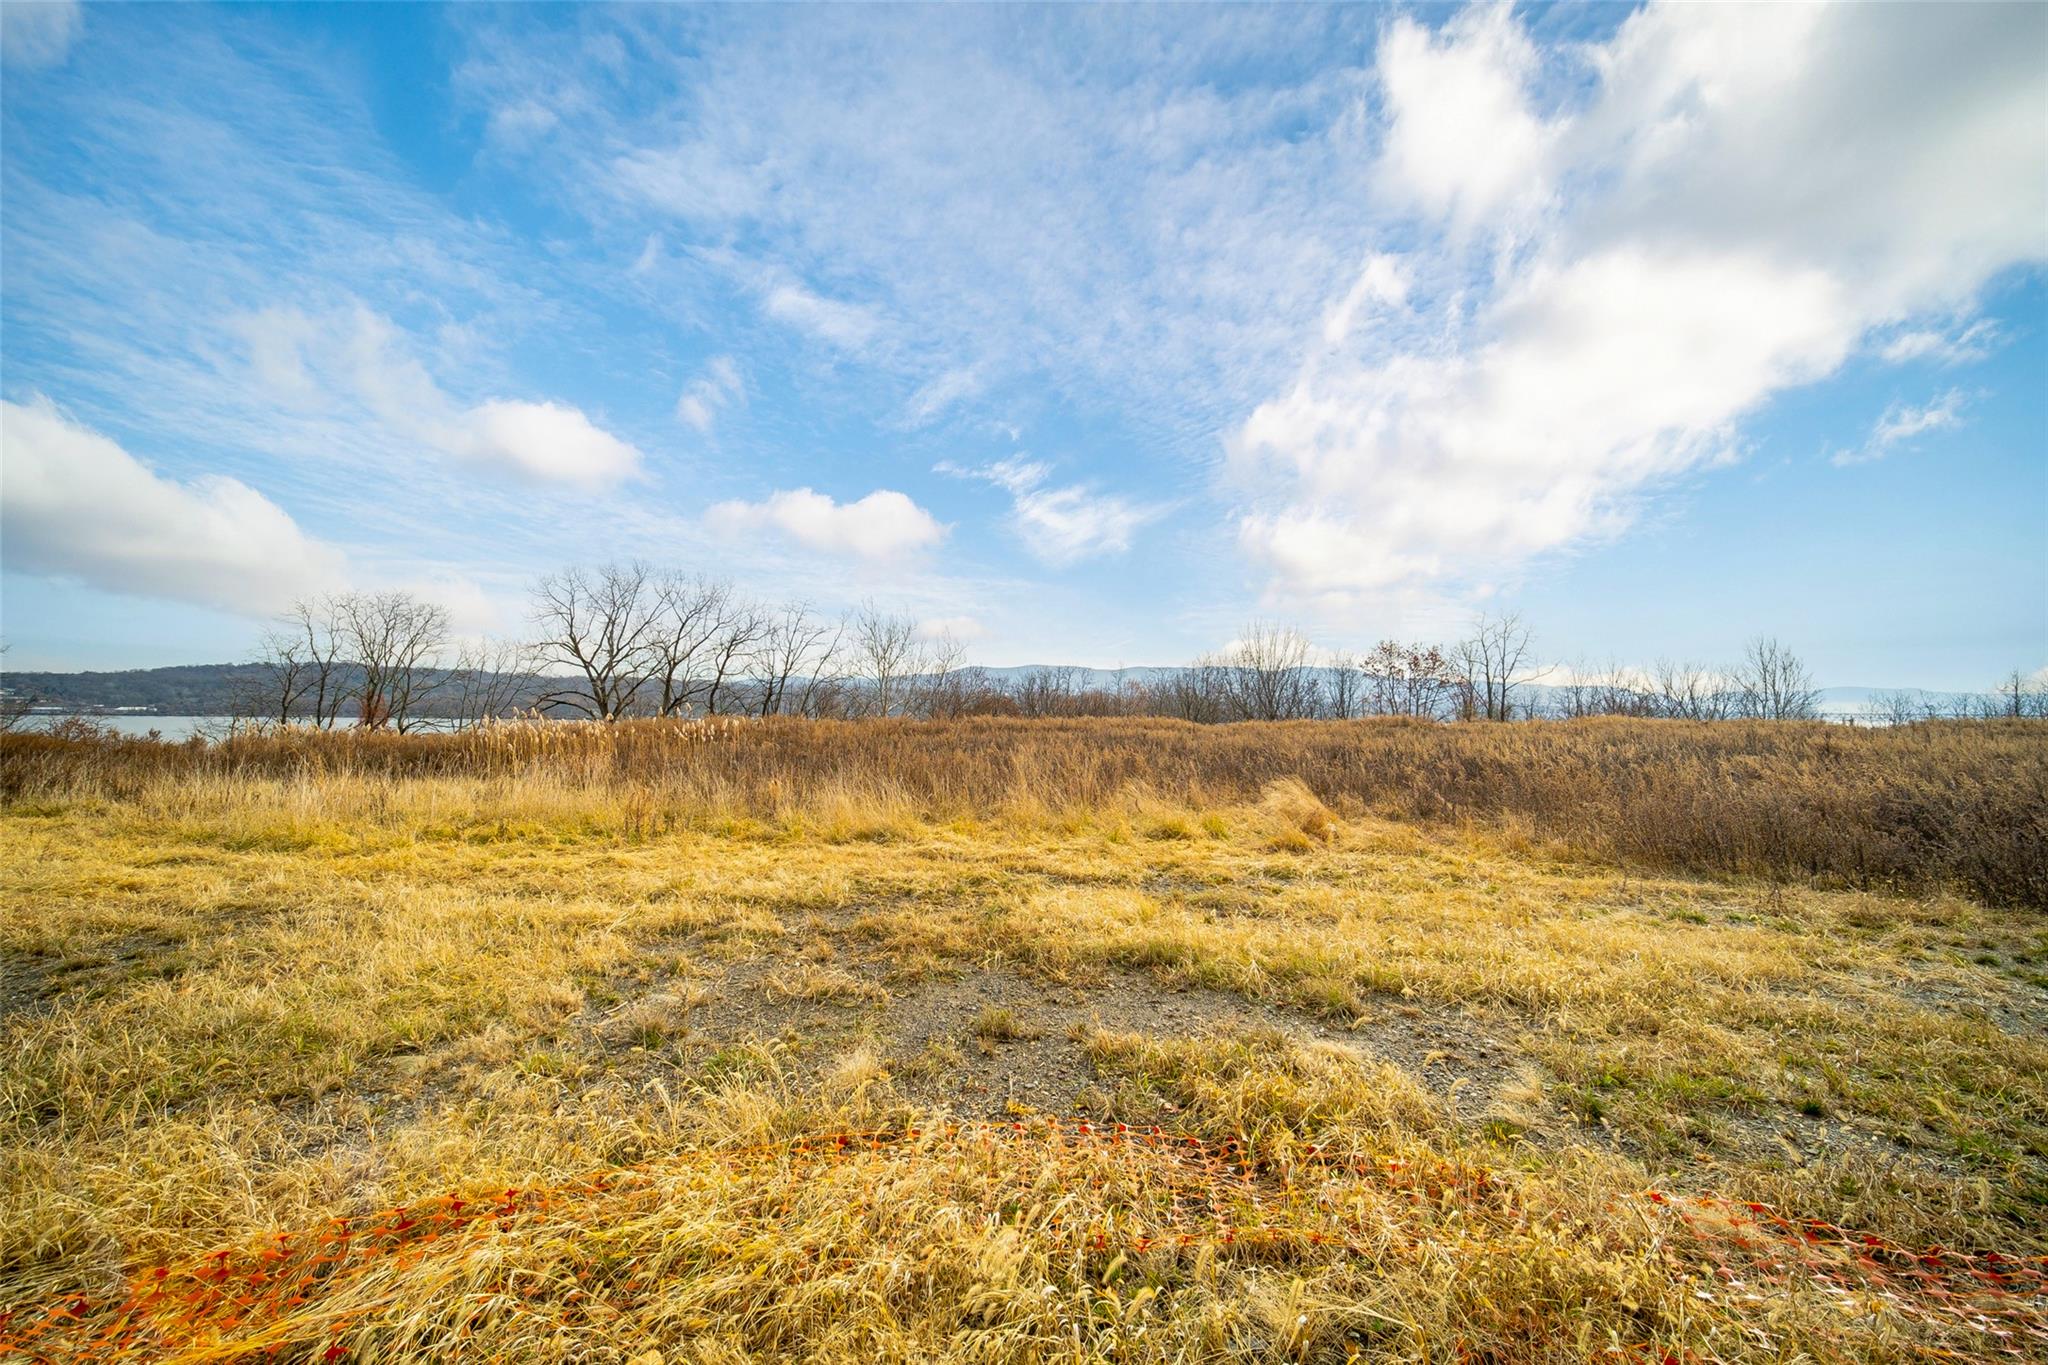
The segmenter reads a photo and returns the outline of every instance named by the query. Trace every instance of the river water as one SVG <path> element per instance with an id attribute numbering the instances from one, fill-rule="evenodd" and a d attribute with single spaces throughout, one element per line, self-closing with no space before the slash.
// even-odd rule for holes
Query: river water
<path id="1" fill-rule="evenodd" d="M 218 738 L 227 734 L 231 718 L 220 716 L 124 715 L 95 714 L 79 717 L 95 724 L 108 727 L 123 735 L 142 737 L 155 730 L 165 741 L 182 741 L 196 734 L 209 738 Z M 28 717 L 21 725 L 22 730 L 48 728 L 51 723 L 71 718 L 63 715 L 38 714 Z M 453 728 L 455 722 L 430 720 L 425 723 L 427 729 Z"/>

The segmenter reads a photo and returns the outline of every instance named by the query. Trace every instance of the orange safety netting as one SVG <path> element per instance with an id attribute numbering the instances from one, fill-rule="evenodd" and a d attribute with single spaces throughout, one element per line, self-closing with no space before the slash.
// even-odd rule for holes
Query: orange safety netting
<path id="1" fill-rule="evenodd" d="M 655 1198 L 680 1168 L 718 1166 L 738 1175 L 769 1162 L 904 1161 L 941 1153 L 979 1155 L 995 1173 L 1012 1168 L 1024 1184 L 1054 1158 L 1064 1178 L 1116 1187 L 1143 1215 L 1118 1225 L 1047 1223 L 1044 1230 L 1085 1252 L 1108 1254 L 1201 1246 L 1322 1248 L 1325 1255 L 1373 1255 L 1371 1230 L 1355 1225 L 1328 1196 L 1331 1180 L 1366 1180 L 1416 1202 L 1515 1215 L 1510 1188 L 1483 1169 L 1440 1160 L 1362 1160 L 1299 1144 L 1264 1149 L 1118 1124 L 1041 1121 L 823 1135 L 749 1147 L 693 1151 L 544 1188 L 441 1196 L 140 1271 L 119 1297 L 66 1296 L 0 1313 L 0 1358 L 38 1362 L 135 1360 L 190 1353 L 210 1359 L 261 1359 L 287 1350 L 327 1362 L 346 1360 L 348 1329 L 381 1305 L 359 1293 L 379 1270 L 403 1270 L 433 1257 L 462 1257 L 510 1231 L 549 1219 L 584 1227 L 610 1223 Z M 1649 1190 L 1640 1195 L 1684 1274 L 1707 1270 L 1717 1287 L 1695 1291 L 1739 1305 L 1799 1278 L 1866 1309 L 1894 1312 L 1962 1348 L 1954 1354 L 2048 1357 L 2048 1258 L 1908 1248 L 1820 1221 L 1787 1217 L 1763 1204 Z M 599 1295 L 606 1314 L 630 1311 L 652 1286 L 626 1269 L 550 1297 L 550 1312 L 586 1315 Z M 533 1299 L 542 1293 L 531 1285 L 504 1292 Z"/>

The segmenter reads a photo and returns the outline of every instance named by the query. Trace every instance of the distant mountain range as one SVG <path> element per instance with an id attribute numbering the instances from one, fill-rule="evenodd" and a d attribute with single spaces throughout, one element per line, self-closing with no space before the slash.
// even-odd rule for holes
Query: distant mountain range
<path id="1" fill-rule="evenodd" d="M 214 716 L 234 713 L 238 696 L 262 690 L 263 668 L 254 663 L 224 663 L 99 672 L 8 672 L 0 675 L 0 692 L 15 698 L 34 698 L 37 709 L 63 713 L 125 712 L 134 714 Z M 1875 699 L 1899 692 L 1942 711 L 1977 700 L 1981 694 L 1852 686 L 1823 688 L 1819 695 L 1823 714 L 1845 720 L 1868 714 Z M 1112 670 L 1076 666 L 1071 669 L 1075 687 L 1086 690 L 1112 690 L 1124 684 L 1153 684 L 1180 671 L 1172 667 L 1136 666 Z M 1013 683 L 1048 665 L 1022 665 L 981 670 L 1000 682 Z M 1529 683 L 1524 690 L 1534 703 L 1549 701 L 1561 690 L 1553 686 Z M 547 684 L 537 677 L 530 681 L 535 693 Z"/>

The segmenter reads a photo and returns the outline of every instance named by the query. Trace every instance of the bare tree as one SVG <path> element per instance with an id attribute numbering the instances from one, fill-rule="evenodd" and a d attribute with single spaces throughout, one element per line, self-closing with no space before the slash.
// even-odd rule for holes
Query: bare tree
<path id="1" fill-rule="evenodd" d="M 0 733 L 10 732 L 20 727 L 32 715 L 39 698 L 26 694 L 17 694 L 10 688 L 0 688 Z M 0 641 L 0 658 L 4 656 L 12 646 Z"/>
<path id="2" fill-rule="evenodd" d="M 746 676 L 755 652 L 770 630 L 770 618 L 757 606 L 729 598 L 716 632 L 709 643 L 707 680 L 704 692 L 706 713 L 719 715 L 722 703 L 731 710 L 735 688 Z"/>
<path id="3" fill-rule="evenodd" d="M 341 625 L 338 596 L 299 600 L 287 615 L 278 634 L 291 636 L 295 642 L 290 648 L 303 664 L 305 684 L 299 700 L 303 717 L 321 729 L 333 729 L 353 689 L 356 670 L 344 656 L 346 641 Z"/>
<path id="4" fill-rule="evenodd" d="M 1383 641 L 1374 647 L 1360 664 L 1366 685 L 1362 703 L 1368 714 L 1442 718 L 1459 684 L 1458 674 L 1438 646 Z"/>
<path id="5" fill-rule="evenodd" d="M 1533 639 L 1518 613 L 1510 612 L 1500 616 L 1480 615 L 1472 636 L 1455 647 L 1451 661 L 1463 692 L 1461 710 L 1472 718 L 1499 721 L 1510 720 L 1515 713 L 1517 691 L 1540 675 L 1532 669 Z"/>
<path id="6" fill-rule="evenodd" d="M 373 730 L 389 725 L 403 734 L 421 725 L 420 706 L 445 678 L 435 667 L 450 626 L 446 609 L 400 591 L 370 594 L 347 594 L 335 600 L 344 647 L 359 671 L 357 689 L 358 725 Z"/>
<path id="7" fill-rule="evenodd" d="M 1768 720 L 1811 719 L 1817 717 L 1819 694 L 1802 662 L 1791 651 L 1775 639 L 1759 636 L 1748 643 L 1743 660 L 1734 671 L 1735 708 L 1742 716 Z"/>
<path id="8" fill-rule="evenodd" d="M 1154 686 L 1145 700 L 1161 713 L 1176 718 L 1203 724 L 1217 723 L 1234 718 L 1228 667 L 1213 656 L 1203 656 L 1184 668 L 1176 669 Z"/>
<path id="9" fill-rule="evenodd" d="M 855 614 L 851 626 L 851 645 L 855 667 L 867 689 L 868 709 L 873 715 L 888 716 L 904 710 L 910 702 L 913 682 L 923 668 L 922 652 L 915 621 L 903 615 L 884 613 L 869 601 Z"/>
<path id="10" fill-rule="evenodd" d="M 756 701 L 761 715 L 788 714 L 814 717 L 818 703 L 834 682 L 836 662 L 845 633 L 845 622 L 815 619 L 808 604 L 796 603 L 787 605 L 765 622 L 761 640 L 753 658 Z"/>
<path id="11" fill-rule="evenodd" d="M 1349 652 L 1339 650 L 1328 656 L 1323 671 L 1324 713 L 1334 719 L 1351 719 L 1361 714 L 1364 700 L 1364 682 L 1359 663 Z"/>
<path id="12" fill-rule="evenodd" d="M 1600 714 L 1640 717 L 1650 717 L 1657 714 L 1657 704 L 1651 679 L 1639 669 L 1624 668 L 1610 661 L 1601 685 L 1597 703 Z"/>
<path id="13" fill-rule="evenodd" d="M 1996 704 L 1989 709 L 1994 715 L 2005 718 L 2048 718 L 2048 680 L 2038 674 L 2030 676 L 2015 668 L 2000 680 L 1992 695 Z"/>
<path id="14" fill-rule="evenodd" d="M 1273 720 L 1313 717 L 1318 707 L 1319 681 L 1309 663 L 1312 645 L 1305 635 L 1293 628 L 1255 621 L 1246 628 L 1241 639 L 1226 651 L 1222 663 L 1229 707 L 1238 719 Z"/>
<path id="15" fill-rule="evenodd" d="M 259 641 L 256 676 L 235 689 L 234 715 L 254 719 L 272 719 L 286 725 L 301 713 L 315 682 L 315 665 L 308 655 L 308 643 L 303 633 L 293 629 L 267 629 Z"/>
<path id="16" fill-rule="evenodd" d="M 1582 657 L 1569 668 L 1566 679 L 1554 687 L 1552 709 L 1556 716 L 1567 719 L 1584 718 L 1598 714 L 1597 701 L 1599 694 L 1599 684 L 1589 673 L 1585 661 Z"/>
<path id="17" fill-rule="evenodd" d="M 573 670 L 570 681 L 545 692 L 539 700 L 543 708 L 560 706 L 599 720 L 614 721 L 628 715 L 662 663 L 660 595 L 645 564 L 633 562 L 594 569 L 572 568 L 540 578 L 532 592 L 532 618 L 537 630 L 536 646 L 541 664 Z"/>
<path id="18" fill-rule="evenodd" d="M 517 714 L 521 700 L 532 683 L 534 652 L 531 645 L 516 640 L 483 639 L 463 644 L 458 652 L 451 682 L 453 691 L 452 706 L 457 723 L 470 726 L 482 721 Z"/>
<path id="19" fill-rule="evenodd" d="M 1733 707 L 1733 694 L 1716 672 L 1696 663 L 1659 660 L 1653 667 L 1651 682 L 1656 694 L 1658 713 L 1668 718 L 1691 720 L 1718 720 L 1727 718 Z"/>
<path id="20" fill-rule="evenodd" d="M 666 716 L 681 714 L 698 704 L 709 683 L 710 662 L 714 646 L 730 611 L 733 591 L 723 580 L 670 573 L 653 580 L 651 609 L 654 624 L 649 637 L 652 679 L 659 691 L 653 702 L 656 714 Z"/>
<path id="21" fill-rule="evenodd" d="M 1603 669 L 1591 672 L 1582 660 L 1573 668 L 1570 680 L 1556 688 L 1555 714 L 1569 718 L 1600 716 L 1654 716 L 1660 712 L 1651 681 L 1639 672 L 1609 661 Z"/>
<path id="22" fill-rule="evenodd" d="M 1010 692 L 1022 715 L 1037 718 L 1068 715 L 1072 713 L 1078 688 L 1079 670 L 1068 666 L 1034 667 L 1025 672 Z"/>
<path id="23" fill-rule="evenodd" d="M 346 593 L 299 601 L 277 626 L 265 632 L 259 648 L 257 676 L 237 702 L 238 714 L 333 728 L 347 705 L 355 703 L 357 724 L 366 728 L 416 729 L 424 701 L 445 679 L 435 666 L 448 633 L 446 610 L 402 592 Z"/>
<path id="24" fill-rule="evenodd" d="M 988 686 L 988 676 L 982 670 L 974 680 L 960 677 L 966 647 L 949 633 L 942 632 L 936 636 L 921 639 L 918 667 L 908 705 L 911 712 L 927 718 L 948 718 L 965 714 L 974 688 Z"/>

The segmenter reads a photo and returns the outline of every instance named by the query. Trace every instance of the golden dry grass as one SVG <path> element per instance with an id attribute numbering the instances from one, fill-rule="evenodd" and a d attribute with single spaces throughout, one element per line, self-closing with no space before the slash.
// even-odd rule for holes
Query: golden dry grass
<path id="1" fill-rule="evenodd" d="M 1586 852 L 1650 868 L 1763 876 L 1784 882 L 1912 891 L 1955 887 L 1989 903 L 2048 908 L 2048 721 L 1942 722 L 1874 729 L 1797 722 L 1691 722 L 1610 719 L 1450 726 L 1400 719 L 1203 726 L 1160 719 L 809 722 L 805 720 L 504 724 L 447 736 L 293 730 L 244 736 L 219 746 L 67 741 L 36 734 L 0 735 L 0 794 L 15 799 L 96 794 L 125 798 L 160 777 L 282 778 L 316 785 L 327 776 L 492 777 L 536 788 L 611 788 L 614 815 L 632 828 L 705 811 L 777 820 L 798 814 L 822 827 L 857 831 L 903 819 L 1084 814 L 1150 797 L 1184 811 L 1255 802 L 1276 782 L 1294 781 L 1340 813 L 1454 825 L 1475 822 L 1569 843 Z"/>
<path id="2" fill-rule="evenodd" d="M 1218 776 L 1046 789 L 1056 799 L 950 802 L 831 766 L 770 799 L 700 768 L 445 770 L 370 763 L 227 767 L 204 755 L 131 770 L 74 755 L 63 783 L 45 753 L 14 755 L 1 827 L 0 1307 L 120 1301 L 131 1276 L 399 1204 L 553 1190 L 511 1216 L 370 1259 L 288 1310 L 201 1315 L 151 1339 L 150 1353 L 209 1360 L 276 1345 L 285 1359 L 895 1360 L 1554 1359 L 1893 1359 L 2017 1343 L 1823 1274 L 1747 1271 L 1733 1245 L 1642 1200 L 1644 1190 L 1752 1201 L 1915 1247 L 2048 1254 L 2048 934 L 2037 917 L 1934 888 L 1911 897 L 1825 884 L 1645 875 L 1518 822 L 1443 826 L 1392 820 L 1310 767 L 1220 798 Z M 1049 1143 L 1039 1128 L 999 1149 L 935 1133 L 948 1114 L 1036 1121 L 1049 1112 L 1200 1138 L 1204 1161 Z M 918 1128 L 925 1136 L 818 1161 L 786 1145 L 808 1133 Z M 85 1354 L 83 1328 L 38 1338 L 51 1358 Z M 1738 1293 L 1706 1266 L 1732 1262 L 1748 1276 Z M 1259 1166 L 1217 1168 L 1226 1142 Z"/>

